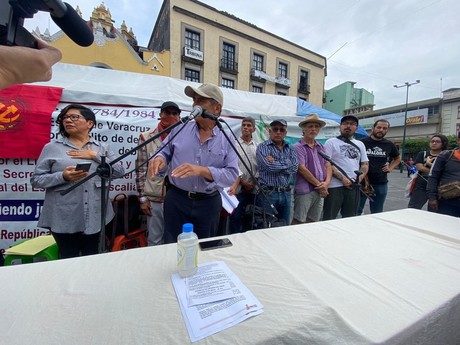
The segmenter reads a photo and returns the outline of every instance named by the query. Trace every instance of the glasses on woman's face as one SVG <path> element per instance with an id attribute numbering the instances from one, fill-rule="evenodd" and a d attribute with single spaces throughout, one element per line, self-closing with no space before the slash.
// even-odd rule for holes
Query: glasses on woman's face
<path id="1" fill-rule="evenodd" d="M 81 118 L 83 118 L 83 116 L 78 114 L 67 114 L 62 117 L 62 121 L 64 121 L 68 119 L 69 119 L 74 122 L 78 121 Z"/>
<path id="2" fill-rule="evenodd" d="M 441 140 L 438 140 L 435 139 L 431 140 L 431 143 L 442 143 Z"/>

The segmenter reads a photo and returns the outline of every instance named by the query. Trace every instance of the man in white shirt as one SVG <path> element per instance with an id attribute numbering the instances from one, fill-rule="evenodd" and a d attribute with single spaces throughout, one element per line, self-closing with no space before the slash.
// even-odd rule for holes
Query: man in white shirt
<path id="1" fill-rule="evenodd" d="M 323 216 L 323 220 L 335 219 L 340 211 L 342 218 L 355 216 L 357 211 L 359 200 L 359 184 L 368 171 L 368 159 L 364 144 L 360 141 L 353 139 L 354 134 L 358 128 L 358 119 L 354 116 L 348 115 L 341 118 L 340 131 L 341 135 L 336 138 L 332 138 L 326 141 L 324 146 L 327 155 L 330 157 L 333 164 L 333 176 L 328 191 L 329 194 L 324 201 Z M 359 171 L 358 181 L 356 181 L 357 171 Z M 344 172 L 339 171 L 340 169 Z"/>

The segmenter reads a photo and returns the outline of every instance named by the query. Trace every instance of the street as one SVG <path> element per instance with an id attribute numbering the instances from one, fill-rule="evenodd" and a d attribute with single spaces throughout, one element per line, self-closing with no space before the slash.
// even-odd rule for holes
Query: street
<path id="1" fill-rule="evenodd" d="M 403 209 L 408 207 L 409 198 L 404 198 L 404 191 L 405 187 L 409 180 L 407 176 L 407 172 L 405 170 L 400 174 L 399 169 L 395 169 L 388 177 L 389 181 L 388 186 L 388 192 L 384 206 L 384 212 Z M 367 202 L 364 210 L 364 214 L 369 214 L 369 202 Z M 426 204 L 423 209 L 426 210 Z"/>

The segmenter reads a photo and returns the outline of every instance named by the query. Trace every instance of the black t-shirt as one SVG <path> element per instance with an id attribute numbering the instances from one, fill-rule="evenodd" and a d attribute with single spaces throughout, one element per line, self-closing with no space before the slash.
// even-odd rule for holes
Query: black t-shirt
<path id="1" fill-rule="evenodd" d="M 399 156 L 399 152 L 394 144 L 390 141 L 386 139 L 378 140 L 373 140 L 370 136 L 360 140 L 364 143 L 369 161 L 369 168 L 368 177 L 371 184 L 382 184 L 388 182 L 387 173 L 382 171 L 383 166 L 388 162 Z"/>

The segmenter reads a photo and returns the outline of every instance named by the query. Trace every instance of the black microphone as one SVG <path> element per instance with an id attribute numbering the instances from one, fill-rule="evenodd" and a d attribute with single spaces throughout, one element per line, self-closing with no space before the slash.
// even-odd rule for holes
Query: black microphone
<path id="1" fill-rule="evenodd" d="M 95 39 L 92 31 L 88 25 L 70 5 L 59 0 L 53 0 L 49 1 L 43 0 L 46 4 L 51 14 L 53 20 L 69 37 L 72 40 L 78 45 L 86 47 L 91 45 Z"/>
<path id="2" fill-rule="evenodd" d="M 318 154 L 324 159 L 329 162 L 333 161 L 331 159 L 331 158 L 322 151 L 318 150 Z"/>

